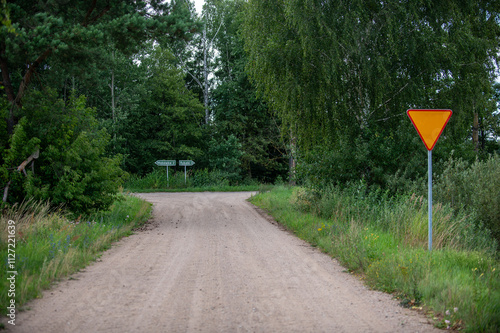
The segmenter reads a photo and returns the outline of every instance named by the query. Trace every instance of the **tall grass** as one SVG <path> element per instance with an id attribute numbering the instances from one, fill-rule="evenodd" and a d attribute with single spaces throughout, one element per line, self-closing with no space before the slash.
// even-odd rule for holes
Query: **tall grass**
<path id="1" fill-rule="evenodd" d="M 428 207 L 427 200 L 421 196 L 413 195 L 401 195 L 393 197 L 379 191 L 370 192 L 363 182 L 345 189 L 331 187 L 324 191 L 316 201 L 311 202 L 310 210 L 317 215 L 334 221 L 341 224 L 348 223 L 353 220 L 362 225 L 369 225 L 394 236 L 399 243 L 412 247 L 426 248 L 428 240 Z M 448 205 L 437 203 L 433 205 L 433 249 L 476 250 L 494 254 L 497 248 L 496 243 L 492 238 L 490 231 L 477 221 L 476 215 L 472 212 L 454 209 Z M 301 201 L 300 194 L 304 190 L 295 190 L 292 200 Z"/>
<path id="2" fill-rule="evenodd" d="M 188 171 L 185 177 L 184 171 L 170 172 L 168 178 L 165 170 L 157 169 L 143 177 L 135 175 L 131 176 L 129 180 L 123 186 L 128 190 L 134 192 L 176 191 L 253 191 L 258 190 L 259 186 L 258 182 L 251 180 L 240 181 L 235 183 L 231 181 L 231 174 L 217 170 L 213 171 L 208 171 L 207 169 Z"/>
<path id="3" fill-rule="evenodd" d="M 42 290 L 48 288 L 55 280 L 74 272 L 96 259 L 100 252 L 106 249 L 116 240 L 131 233 L 133 228 L 145 222 L 150 214 L 151 208 L 150 204 L 138 198 L 126 195 L 122 200 L 115 202 L 110 211 L 96 214 L 83 218 L 71 219 L 62 209 L 52 209 L 48 203 L 27 202 L 9 208 L 0 216 L 0 253 L 3 258 L 7 258 L 8 245 L 7 240 L 7 228 L 9 219 L 15 222 L 16 240 L 15 252 L 16 290 L 15 295 L 16 305 L 23 305 L 29 300 L 40 296 Z M 8 295 L 9 284 L 6 278 L 7 272 L 13 270 L 4 259 L 0 275 L 0 300 L 3 314 L 10 299 Z"/>
<path id="4" fill-rule="evenodd" d="M 271 191 L 251 198 L 252 202 L 267 210 L 281 223 L 300 237 L 335 257 L 354 274 L 359 274 L 370 286 L 393 294 L 406 306 L 426 310 L 438 327 L 461 329 L 474 332 L 496 332 L 500 326 L 500 266 L 495 256 L 496 243 L 487 230 L 475 222 L 475 217 L 461 212 L 457 213 L 447 205 L 437 205 L 433 208 L 434 218 L 434 248 L 432 252 L 427 251 L 427 204 L 425 199 L 417 196 L 401 196 L 393 198 L 379 192 L 368 192 L 362 183 L 343 190 L 335 188 L 319 193 L 301 188 L 278 187 Z"/>
<path id="5" fill-rule="evenodd" d="M 444 171 L 436 180 L 435 191 L 435 200 L 445 203 L 449 205 L 456 210 L 464 210 L 472 213 L 476 215 L 477 219 L 491 231 L 493 236 L 500 242 L 500 156 L 496 154 L 490 156 L 484 161 L 477 159 L 474 163 L 470 164 L 461 159 L 450 158 Z"/>

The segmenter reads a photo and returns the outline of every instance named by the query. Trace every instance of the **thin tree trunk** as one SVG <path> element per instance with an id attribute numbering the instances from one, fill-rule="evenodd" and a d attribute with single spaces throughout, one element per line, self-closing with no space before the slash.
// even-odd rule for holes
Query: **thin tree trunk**
<path id="1" fill-rule="evenodd" d="M 474 111 L 473 130 L 472 135 L 473 139 L 474 149 L 476 152 L 476 154 L 479 150 L 479 124 L 478 113 Z"/>
<path id="2" fill-rule="evenodd" d="M 16 106 L 20 106 L 21 99 L 23 98 L 27 88 L 31 82 L 33 74 L 40 64 L 52 53 L 52 49 L 50 48 L 49 48 L 32 63 L 30 65 L 28 70 L 24 76 L 19 87 L 19 89 L 14 102 Z"/>
<path id="3" fill-rule="evenodd" d="M 116 147 L 116 121 L 117 123 L 116 110 L 115 92 L 114 85 L 115 77 L 113 68 L 112 70 L 111 68 L 111 82 L 110 86 L 111 92 L 111 106 L 112 114 L 113 132 L 113 136 L 114 140 L 113 145 L 115 149 Z M 112 55 L 113 59 L 113 63 L 114 62 L 115 54 L 113 51 Z"/>
<path id="4" fill-rule="evenodd" d="M 205 123 L 208 124 L 209 122 L 208 98 L 208 75 L 207 54 L 207 46 L 206 27 L 206 23 L 205 26 L 203 33 L 203 42 L 204 64 L 204 86 L 203 93 L 204 97 L 205 117 Z"/>
<path id="5" fill-rule="evenodd" d="M 3 198 L 3 202 L 6 202 L 8 197 L 9 188 L 11 183 L 11 181 L 9 181 L 6 185 L 4 189 Z"/>
<path id="6" fill-rule="evenodd" d="M 16 99 L 9 73 L 9 68 L 7 60 L 5 56 L 5 44 L 2 43 L 0 50 L 0 69 L 2 72 L 2 81 L 8 101 L 13 105 Z M 14 109 L 10 108 L 8 117 L 5 119 L 7 123 L 7 130 L 9 135 L 13 135 L 14 126 L 16 122 L 14 115 Z"/>
<path id="7" fill-rule="evenodd" d="M 31 162 L 32 162 L 32 170 L 34 174 L 34 160 L 38 158 L 39 156 L 39 149 L 38 149 L 34 152 L 24 161 L 17 167 L 16 171 L 21 172 L 23 172 L 27 177 L 27 174 L 25 170 L 26 166 Z M 3 202 L 6 202 L 8 197 L 9 189 L 11 182 L 10 180 L 6 185 L 4 189 L 3 198 L 2 197 Z"/>
<path id="8" fill-rule="evenodd" d="M 290 146 L 289 167 L 289 184 L 293 186 L 297 185 L 296 184 L 295 174 L 296 170 L 296 161 L 295 157 L 296 153 L 296 139 L 291 130 L 290 135 Z"/>

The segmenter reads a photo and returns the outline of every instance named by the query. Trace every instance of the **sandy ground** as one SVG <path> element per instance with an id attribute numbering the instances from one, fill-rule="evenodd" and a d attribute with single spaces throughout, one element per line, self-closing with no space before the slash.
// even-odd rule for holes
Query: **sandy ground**
<path id="1" fill-rule="evenodd" d="M 260 213 L 246 201 L 251 193 L 157 193 L 139 195 L 154 204 L 154 219 L 147 228 L 117 243 L 95 263 L 44 293 L 43 297 L 28 304 L 29 310 L 18 314 L 15 327 L 6 324 L 9 331 L 22 332 L 304 332 L 437 332 L 422 315 L 399 306 L 389 295 L 368 289 L 334 260 L 285 231 Z"/>

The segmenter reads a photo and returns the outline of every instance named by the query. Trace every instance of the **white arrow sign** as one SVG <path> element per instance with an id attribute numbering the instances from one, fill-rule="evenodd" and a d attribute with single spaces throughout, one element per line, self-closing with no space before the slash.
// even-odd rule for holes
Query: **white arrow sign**
<path id="1" fill-rule="evenodd" d="M 190 160 L 179 160 L 179 166 L 192 166 L 196 163 L 194 161 Z"/>

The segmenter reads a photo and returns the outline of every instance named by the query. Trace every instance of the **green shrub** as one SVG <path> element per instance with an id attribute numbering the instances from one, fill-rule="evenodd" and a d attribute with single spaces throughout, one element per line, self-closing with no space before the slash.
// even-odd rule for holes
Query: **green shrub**
<path id="1" fill-rule="evenodd" d="M 8 201 L 13 204 L 27 198 L 45 201 L 49 200 L 54 205 L 64 204 L 71 211 L 79 214 L 108 208 L 116 199 L 119 188 L 123 180 L 128 175 L 119 168 L 121 156 L 106 157 L 105 152 L 110 138 L 104 129 L 99 129 L 94 110 L 87 107 L 85 97 L 71 96 L 66 102 L 58 98 L 55 91 L 48 90 L 43 92 L 32 91 L 23 101 L 22 118 L 17 125 L 4 161 L 0 175 L 0 183 L 6 184 L 10 181 Z M 25 167 L 25 174 L 16 170 L 19 165 L 38 149 L 40 156 Z"/>
<path id="2" fill-rule="evenodd" d="M 243 154 L 241 150 L 242 146 L 234 135 L 231 134 L 227 139 L 222 138 L 222 139 L 218 141 L 214 139 L 210 141 L 208 153 L 210 166 L 213 170 L 218 170 L 224 174 L 224 178 L 228 179 L 233 184 L 237 183 L 241 178 L 241 158 Z"/>
<path id="3" fill-rule="evenodd" d="M 163 169 L 157 169 L 142 177 L 133 174 L 128 181 L 124 185 L 125 188 L 132 191 L 153 190 L 161 190 L 192 189 L 220 189 L 236 185 L 246 186 L 246 185 L 258 187 L 258 184 L 251 180 L 246 180 L 234 182 L 233 174 L 219 170 L 215 170 L 209 171 L 208 169 L 192 170 L 188 170 L 186 181 L 185 179 L 184 170 L 180 171 L 175 171 L 170 168 L 168 181 L 166 171 Z"/>
<path id="4" fill-rule="evenodd" d="M 202 187 L 223 186 L 229 186 L 232 178 L 230 173 L 218 170 L 210 171 L 207 169 L 203 169 L 201 170 L 197 170 L 192 173 L 191 183 L 193 187 Z"/>
<path id="5" fill-rule="evenodd" d="M 494 238 L 500 243 L 500 157 L 496 154 L 483 161 L 477 160 L 474 163 L 470 164 L 461 159 L 456 159 L 450 158 L 447 166 L 443 173 L 436 180 L 433 189 L 436 202 L 441 202 L 449 205 L 457 211 L 462 209 L 471 214 L 475 214 L 480 222 L 491 231 Z"/>
<path id="6" fill-rule="evenodd" d="M 372 227 L 391 234 L 400 242 L 409 246 L 426 248 L 428 240 L 428 229 L 427 200 L 421 196 L 411 195 L 390 196 L 387 191 L 375 190 L 369 191 L 365 183 L 361 182 L 342 189 L 334 186 L 325 188 L 320 194 L 313 190 L 293 190 L 297 193 L 310 191 L 314 194 L 302 193 L 300 197 L 307 198 L 310 208 L 305 210 L 303 205 L 296 205 L 303 210 L 315 212 L 320 217 L 333 220 L 341 224 L 349 225 L 355 222 L 362 227 Z M 436 203 L 433 207 L 433 248 L 438 249 L 445 248 L 452 249 L 485 251 L 493 254 L 497 247 L 488 230 L 479 223 L 474 213 L 468 213 L 462 210 L 455 210 L 446 204 Z M 290 202 L 293 203 L 294 193 Z"/>

